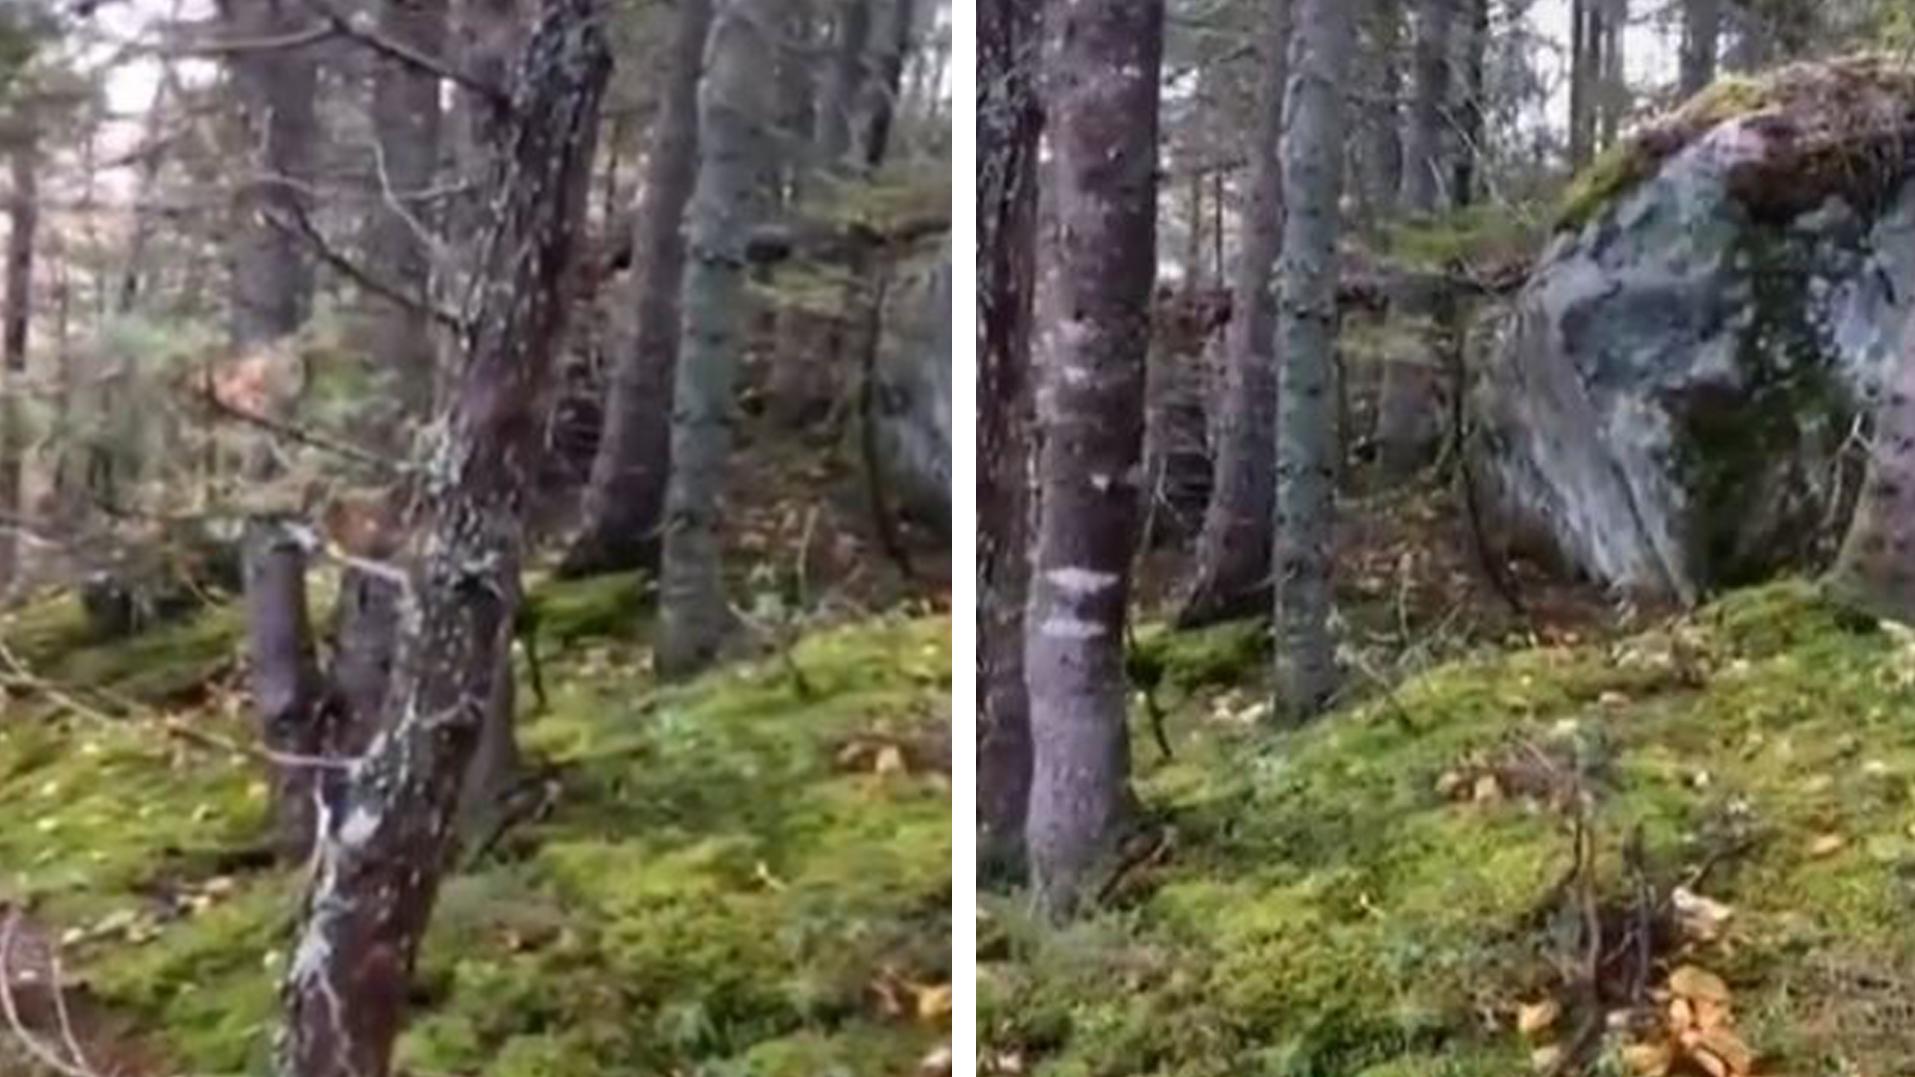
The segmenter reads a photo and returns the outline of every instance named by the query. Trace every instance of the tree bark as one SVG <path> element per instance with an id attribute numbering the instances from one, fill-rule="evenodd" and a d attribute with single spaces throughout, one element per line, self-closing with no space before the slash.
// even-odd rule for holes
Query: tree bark
<path id="1" fill-rule="evenodd" d="M 838 0 L 838 14 L 835 20 L 834 52 L 816 112 L 813 140 L 817 164 L 828 172 L 849 171 L 858 97 L 868 78 L 874 0 Z"/>
<path id="2" fill-rule="evenodd" d="M 1333 377 L 1337 314 L 1335 286 L 1343 155 L 1339 152 L 1344 124 L 1343 86 L 1351 41 L 1345 0 L 1302 0 L 1291 53 L 1292 85 L 1287 103 L 1283 158 L 1285 206 L 1276 348 L 1280 356 L 1275 589 L 1277 715 L 1288 722 L 1306 719 L 1323 710 L 1337 687 L 1338 677 L 1331 626 L 1336 454 Z"/>
<path id="3" fill-rule="evenodd" d="M 286 222 L 305 216 L 319 135 L 315 101 L 318 81 L 316 52 L 309 47 L 236 53 L 230 60 L 235 98 L 253 155 L 247 166 L 258 174 L 240 185 L 237 198 L 238 225 L 230 284 L 230 334 L 236 353 L 268 363 L 295 363 L 295 357 L 268 349 L 300 330 L 310 312 L 314 283 L 312 266 Z M 325 742 L 326 705 L 324 683 L 318 675 L 306 594 L 306 551 L 279 516 L 268 512 L 247 522 L 242 551 L 251 687 L 266 746 L 292 755 L 314 755 Z M 274 773 L 276 834 L 279 851 L 290 860 L 304 856 L 313 838 L 313 770 L 307 766 L 276 763 Z M 308 14 L 295 0 L 226 0 L 221 9 L 232 33 L 256 40 L 286 34 L 307 26 Z M 250 443 L 242 470 L 249 481 L 262 484 L 279 472 L 279 462 L 269 437 L 259 434 Z M 274 393 L 268 410 L 289 411 L 295 396 Z M 277 412 L 265 417 L 283 422 L 291 415 Z"/>
<path id="4" fill-rule="evenodd" d="M 1602 7 L 1606 0 L 1572 0 L 1569 108 L 1569 155 L 1571 168 L 1578 171 L 1590 163 L 1594 155 L 1601 75 Z"/>
<path id="5" fill-rule="evenodd" d="M 635 331 L 619 361 L 607 397 L 604 426 L 582 508 L 583 524 L 562 565 L 562 574 L 574 576 L 632 568 L 657 569 L 670 458 L 672 385 L 678 361 L 681 291 L 686 266 L 685 214 L 698 174 L 698 86 L 712 14 L 711 0 L 680 0 L 665 91 L 639 195 L 633 268 Z"/>
<path id="6" fill-rule="evenodd" d="M 1362 46 L 1356 54 L 1357 78 L 1368 103 L 1358 119 L 1354 151 L 1358 167 L 1356 182 L 1361 224 L 1366 232 L 1378 236 L 1385 219 L 1395 212 L 1401 193 L 1404 167 L 1400 109 L 1402 89 L 1401 60 L 1403 25 L 1402 0 L 1366 0 L 1362 13 Z"/>
<path id="7" fill-rule="evenodd" d="M 1907 623 L 1915 623 L 1915 319 L 1904 330 L 1901 359 L 1889 376 L 1874 419 L 1869 470 L 1845 539 L 1829 578 L 1838 594 L 1873 613 Z"/>
<path id="8" fill-rule="evenodd" d="M 1683 35 L 1680 62 L 1680 91 L 1684 97 L 1693 96 L 1716 80 L 1722 16 L 1720 0 L 1683 0 Z"/>
<path id="9" fill-rule="evenodd" d="M 1050 915 L 1068 915 L 1080 905 L 1120 834 L 1128 798 L 1129 758 L 1123 640 L 1139 499 L 1136 476 L 1141 446 L 1150 293 L 1155 272 L 1158 108 L 1164 10 L 1161 0 L 1063 0 L 1053 11 L 1046 56 L 1046 116 L 1050 126 L 1057 211 L 1040 238 L 1044 332 L 1036 342 L 1039 505 L 1026 627 L 1026 672 L 1034 747 L 1034 772 L 1026 835 L 1037 901 Z"/>
<path id="10" fill-rule="evenodd" d="M 39 137 L 30 105 L 22 103 L 7 155 L 12 189 L 9 204 L 9 234 L 6 251 L 4 317 L 0 330 L 0 441 L 0 510 L 17 519 L 21 515 L 25 456 L 27 446 L 26 413 L 21 397 L 25 390 L 33 297 L 33 277 L 39 213 Z M 0 598 L 16 585 L 19 570 L 17 541 L 12 528 L 0 528 Z"/>
<path id="11" fill-rule="evenodd" d="M 523 533 L 523 513 L 566 305 L 562 283 L 586 200 L 600 101 L 611 65 L 594 0 L 552 0 L 527 49 L 507 139 L 490 174 L 497 224 L 485 248 L 443 446 L 429 465 L 421 512 L 423 539 L 390 704 L 392 721 L 351 773 L 343 804 L 329 814 L 308 891 L 305 920 L 283 988 L 286 1012 L 277 1070 L 285 1077 L 386 1077 L 409 979 L 452 842 L 453 814 L 509 655 Z"/>
<path id="12" fill-rule="evenodd" d="M 1268 33 L 1264 40 L 1264 71 L 1259 90 L 1259 118 L 1239 253 L 1232 280 L 1232 316 L 1225 335 L 1227 371 L 1216 457 L 1216 477 L 1199 536 L 1190 579 L 1176 621 L 1184 628 L 1259 611 L 1268 601 L 1274 501 L 1277 388 L 1273 275 L 1283 227 L 1282 178 L 1280 149 L 1286 88 L 1292 0 L 1268 0 Z"/>
<path id="13" fill-rule="evenodd" d="M 1464 0 L 1468 14 L 1463 44 L 1460 98 L 1456 110 L 1457 144 L 1453 170 L 1451 197 L 1455 206 L 1462 207 L 1475 204 L 1481 167 L 1487 97 L 1487 54 L 1490 44 L 1490 0 Z"/>
<path id="14" fill-rule="evenodd" d="M 660 630 L 656 661 L 662 675 L 681 678 L 713 663 L 733 621 L 724 588 L 718 530 L 720 503 L 735 417 L 734 393 L 748 328 L 747 248 L 752 231 L 764 214 L 765 190 L 761 180 L 773 148 L 762 125 L 770 113 L 765 72 L 771 70 L 776 7 L 770 0 L 725 0 L 716 8 L 699 107 L 701 163 L 689 212 L 689 256 L 681 292 L 682 332 L 675 383 L 671 459 L 660 589 Z"/>
<path id="15" fill-rule="evenodd" d="M 981 877 L 1014 876 L 1023 868 L 1023 835 L 1032 768 L 1028 700 L 1024 678 L 1024 607 L 1028 594 L 1031 425 L 1030 354 L 1038 180 L 1038 149 L 1043 120 L 1035 86 L 1043 31 L 1043 4 L 1018 0 L 980 0 L 977 28 L 977 128 L 978 470 L 978 844 Z"/>
<path id="16" fill-rule="evenodd" d="M 1629 0 L 1602 0 L 1601 57 L 1600 75 L 1602 90 L 1600 106 L 1599 147 L 1606 148 L 1616 143 L 1628 110 L 1629 94 L 1625 69 L 1624 34 L 1629 17 Z"/>
<path id="17" fill-rule="evenodd" d="M 1401 481 L 1428 463 L 1441 437 L 1441 374 L 1432 356 L 1431 338 L 1441 297 L 1435 284 L 1419 276 L 1400 285 L 1396 303 L 1417 342 L 1384 364 L 1375 431 L 1380 474 L 1388 481 Z M 1444 156 L 1447 105 L 1449 101 L 1452 9 L 1457 0 L 1419 0 L 1415 52 L 1413 106 L 1408 130 L 1402 208 L 1411 221 L 1427 224 L 1438 210 L 1446 168 Z"/>
<path id="18" fill-rule="evenodd" d="M 378 278 L 405 290 L 416 306 L 368 296 L 375 312 L 374 349 L 377 364 L 398 386 L 400 426 L 431 412 L 436 360 L 431 321 L 422 306 L 431 299 L 432 253 L 422 232 L 431 228 L 436 216 L 420 196 L 430 188 L 438 170 L 442 113 L 440 79 L 396 58 L 380 55 L 375 61 L 371 114 L 377 151 L 375 182 L 380 201 L 372 216 L 366 242 L 369 266 Z M 447 36 L 447 0 L 382 0 L 378 17 L 381 35 L 426 56 L 445 55 Z M 404 438 L 388 431 L 389 448 L 404 452 Z"/>

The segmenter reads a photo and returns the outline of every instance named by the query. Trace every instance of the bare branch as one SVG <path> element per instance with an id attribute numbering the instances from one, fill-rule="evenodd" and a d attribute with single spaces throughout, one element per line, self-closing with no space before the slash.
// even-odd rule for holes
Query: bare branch
<path id="1" fill-rule="evenodd" d="M 375 276 L 334 247 L 318 230 L 303 210 L 294 212 L 290 219 L 275 211 L 262 211 L 263 217 L 270 226 L 305 240 L 322 261 L 367 291 L 389 301 L 420 313 L 461 335 L 467 328 L 463 319 L 458 315 L 412 297 L 399 288 Z"/>
<path id="2" fill-rule="evenodd" d="M 339 456 L 389 475 L 402 474 L 410 470 L 408 465 L 379 456 L 295 424 L 271 418 L 232 404 L 220 398 L 210 384 L 202 384 L 195 396 L 217 414 L 258 428 L 300 444 Z"/>
<path id="3" fill-rule="evenodd" d="M 504 88 L 485 82 L 437 57 L 432 56 L 381 34 L 365 21 L 353 18 L 341 10 L 330 0 L 302 0 L 306 5 L 327 20 L 334 32 L 368 46 L 379 52 L 480 95 L 492 104 L 509 113 L 511 106 L 510 96 Z"/>

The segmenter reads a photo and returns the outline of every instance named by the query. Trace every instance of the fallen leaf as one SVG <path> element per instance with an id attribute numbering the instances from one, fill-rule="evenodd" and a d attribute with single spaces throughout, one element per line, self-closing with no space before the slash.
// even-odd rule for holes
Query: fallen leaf
<path id="1" fill-rule="evenodd" d="M 1675 1063 L 1675 1053 L 1669 1043 L 1633 1043 L 1622 1048 L 1620 1054 L 1623 1062 L 1634 1077 L 1667 1077 Z"/>
<path id="2" fill-rule="evenodd" d="M 878 751 L 873 770 L 880 775 L 895 775 L 905 773 L 907 769 L 903 752 L 897 745 L 887 744 Z"/>
<path id="3" fill-rule="evenodd" d="M 1720 936 L 1723 924 L 1733 915 L 1732 907 L 1692 891 L 1685 887 L 1677 887 L 1670 895 L 1682 932 L 1694 941 L 1703 942 L 1713 941 Z"/>
<path id="4" fill-rule="evenodd" d="M 1560 1017 L 1562 1006 L 1553 998 L 1544 1000 L 1519 1006 L 1517 1013 L 1517 1028 L 1522 1035 L 1532 1038 L 1553 1026 Z"/>
<path id="5" fill-rule="evenodd" d="M 948 1045 L 936 1049 L 920 1061 L 918 1071 L 921 1077 L 950 1077 L 953 1071 L 954 1062 L 952 1048 Z"/>
<path id="6" fill-rule="evenodd" d="M 1485 774 L 1478 777 L 1473 786 L 1472 799 L 1478 803 L 1490 803 L 1502 799 L 1503 791 L 1495 775 Z"/>
<path id="7" fill-rule="evenodd" d="M 1704 1030 L 1699 1037 L 1701 1048 L 1721 1059 L 1733 1073 L 1750 1073 L 1754 1064 L 1754 1053 L 1729 1029 L 1721 1026 Z"/>
<path id="8" fill-rule="evenodd" d="M 1687 1057 L 1711 1077 L 1735 1077 L 1735 1072 L 1727 1062 L 1706 1049 L 1697 1048 L 1691 1051 Z"/>
<path id="9" fill-rule="evenodd" d="M 1434 787 L 1437 794 L 1446 799 L 1454 799 L 1464 786 L 1466 781 L 1465 776 L 1457 771 L 1452 770 L 1443 772 L 1438 778 Z M 1915 832 L 1915 824 L 1911 824 L 1911 832 Z"/>
<path id="10" fill-rule="evenodd" d="M 1684 965 L 1675 970 L 1669 978 L 1668 987 L 1672 994 L 1691 1000 L 1705 999 L 1727 1005 L 1731 998 L 1729 988 L 1719 976 L 1693 965 Z"/>
<path id="11" fill-rule="evenodd" d="M 1530 1062 L 1533 1069 L 1541 1073 L 1547 1073 L 1555 1071 L 1561 1064 L 1566 1054 L 1562 1047 L 1555 1045 L 1548 1045 L 1532 1050 L 1530 1057 Z"/>
<path id="12" fill-rule="evenodd" d="M 920 989 L 917 994 L 917 1014 L 920 1020 L 928 1022 L 948 1021 L 951 1015 L 953 1001 L 951 984 L 943 984 Z"/>
<path id="13" fill-rule="evenodd" d="M 1811 843 L 1808 850 L 1810 856 L 1814 858 L 1823 858 L 1838 852 L 1846 846 L 1847 840 L 1843 835 L 1836 833 L 1826 833 L 1815 838 Z"/>

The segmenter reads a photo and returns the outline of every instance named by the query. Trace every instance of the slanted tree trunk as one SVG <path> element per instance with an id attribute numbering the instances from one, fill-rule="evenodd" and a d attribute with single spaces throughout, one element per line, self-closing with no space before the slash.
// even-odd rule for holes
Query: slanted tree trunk
<path id="1" fill-rule="evenodd" d="M 524 513 L 566 303 L 561 286 L 586 201 L 599 107 L 611 64 L 594 0 L 553 0 L 527 48 L 505 142 L 490 175 L 498 224 L 483 254 L 443 445 L 429 467 L 419 515 L 423 539 L 390 705 L 391 725 L 354 770 L 342 804 L 330 815 L 317 854 L 298 943 L 283 986 L 286 1014 L 277 1067 L 283 1077 L 385 1077 L 403 1014 L 408 982 L 451 846 L 453 813 L 509 657 Z"/>
<path id="2" fill-rule="evenodd" d="M 1408 322 L 1416 342 L 1384 364 L 1375 431 L 1379 469 L 1385 480 L 1402 480 L 1428 463 L 1441 436 L 1441 376 L 1430 346 L 1441 296 L 1429 279 L 1414 275 L 1399 286 L 1395 305 L 1401 318 Z M 1447 168 L 1444 154 L 1450 82 L 1452 0 L 1419 0 L 1415 57 L 1413 106 L 1408 130 L 1402 208 L 1413 221 L 1426 224 L 1438 209 Z"/>
<path id="3" fill-rule="evenodd" d="M 672 387 L 680 340 L 680 294 L 686 263 L 685 214 L 698 173 L 698 86 L 711 18 L 712 0 L 680 0 L 664 97 L 648 156 L 646 181 L 640 187 L 632 272 L 636 326 L 615 371 L 607 397 L 604 427 L 583 502 L 583 524 L 562 565 L 563 574 L 577 575 L 631 568 L 657 569 L 670 455 Z"/>
<path id="4" fill-rule="evenodd" d="M 716 8 L 699 102 L 700 167 L 689 212 L 689 256 L 682 288 L 682 332 L 676 376 L 664 547 L 661 568 L 658 668 L 664 676 L 682 677 L 712 664 L 733 622 L 723 582 L 719 532 L 719 506 L 735 416 L 734 393 L 750 323 L 747 290 L 747 247 L 752 230 L 764 215 L 765 189 L 761 180 L 773 150 L 763 122 L 771 114 L 765 73 L 772 70 L 777 6 L 769 0 L 725 0 Z"/>
<path id="5" fill-rule="evenodd" d="M 1680 61 L 1679 89 L 1684 97 L 1692 96 L 1714 82 L 1717 69 L 1722 17 L 1721 0 L 1683 0 L 1683 34 Z"/>
<path id="6" fill-rule="evenodd" d="M 9 132 L 8 169 L 12 188 L 8 207 L 9 235 L 6 251 L 4 314 L 0 316 L 0 428 L 0 512 L 16 520 L 21 514 L 25 455 L 28 442 L 24 400 L 33 295 L 33 275 L 39 212 L 39 138 L 29 106 L 22 104 L 15 120 L 18 129 Z M 16 583 L 19 569 L 17 541 L 12 527 L 0 527 L 0 598 Z"/>
<path id="7" fill-rule="evenodd" d="M 1043 4 L 1024 0 L 981 0 L 978 10 L 977 190 L 978 408 L 977 458 L 978 568 L 978 845 L 981 877 L 1014 876 L 1023 868 L 1023 834 L 1032 766 L 1028 703 L 1024 675 L 1024 613 L 1029 577 L 1030 353 L 1038 183 L 1038 149 L 1043 120 L 1036 89 L 1043 28 Z"/>
<path id="8" fill-rule="evenodd" d="M 1275 567 L 1276 714 L 1287 721 L 1303 720 L 1321 711 L 1337 688 L 1338 676 L 1331 625 L 1336 452 L 1333 381 L 1337 313 L 1335 286 L 1343 155 L 1339 152 L 1344 126 L 1343 85 L 1351 40 L 1346 0 L 1302 0 L 1291 52 L 1292 86 L 1287 104 L 1283 160 L 1285 206 L 1276 347 L 1280 359 Z"/>
<path id="9" fill-rule="evenodd" d="M 1292 0 L 1268 0 L 1268 35 L 1263 39 L 1264 69 L 1258 97 L 1259 116 L 1240 245 L 1232 281 L 1232 317 L 1226 331 L 1226 383 L 1222 397 L 1214 483 L 1177 622 L 1184 627 L 1194 626 L 1267 608 L 1274 505 L 1277 378 L 1274 352 L 1275 300 L 1272 287 L 1283 217 L 1280 145 L 1282 131 Z"/>
<path id="10" fill-rule="evenodd" d="M 1120 836 L 1129 795 L 1124 630 L 1140 492 L 1135 479 L 1141 448 L 1150 295 L 1155 271 L 1158 109 L 1164 11 L 1162 0 L 1065 0 L 1052 10 L 1044 70 L 1056 212 L 1039 239 L 1043 332 L 1037 340 L 1038 508 L 1026 629 L 1026 673 L 1035 756 L 1026 836 L 1037 901 L 1051 915 L 1068 915 L 1081 905 Z"/>
<path id="11" fill-rule="evenodd" d="M 1874 420 L 1869 471 L 1830 580 L 1838 594 L 1873 613 L 1907 623 L 1915 623 L 1915 319 L 1904 330 L 1901 359 L 1887 379 Z"/>
<path id="12" fill-rule="evenodd" d="M 312 303 L 313 271 L 291 223 L 304 215 L 318 141 L 316 53 L 312 47 L 242 52 L 232 57 L 233 88 L 257 175 L 239 185 L 236 230 L 231 277 L 230 336 L 236 352 L 267 363 L 297 362 L 289 352 L 273 347 L 303 326 Z M 318 756 L 326 741 L 324 684 L 317 674 L 305 590 L 305 550 L 280 514 L 267 511 L 248 520 L 242 540 L 251 684 L 266 747 L 291 756 Z M 275 775 L 277 836 L 283 855 L 302 856 L 313 835 L 313 771 L 305 766 L 279 764 Z M 235 37 L 257 40 L 285 35 L 306 26 L 310 16 L 296 0 L 227 0 L 222 9 Z M 252 444 L 242 467 L 249 482 L 264 484 L 281 470 L 275 447 L 261 435 Z M 292 407 L 297 394 L 275 393 L 268 406 L 284 410 Z M 266 417 L 284 421 L 286 413 Z"/>

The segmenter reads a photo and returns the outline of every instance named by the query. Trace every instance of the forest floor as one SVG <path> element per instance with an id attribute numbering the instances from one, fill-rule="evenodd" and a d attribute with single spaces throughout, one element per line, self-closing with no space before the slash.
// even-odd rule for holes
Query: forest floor
<path id="1" fill-rule="evenodd" d="M 1520 618 L 1474 572 L 1441 499 L 1424 491 L 1352 512 L 1339 559 L 1352 698 L 1306 730 L 1267 729 L 1268 632 L 1251 622 L 1177 634 L 1146 625 L 1139 639 L 1163 673 L 1159 696 L 1174 757 L 1160 754 L 1140 713 L 1133 736 L 1136 786 L 1148 816 L 1094 915 L 1059 932 L 1033 923 L 1017 896 L 980 897 L 980 1035 L 987 1074 L 1501 1077 L 1514 1073 L 1883 1075 L 1915 1072 L 1907 1028 L 1915 1010 L 1915 936 L 1905 930 L 1915 866 L 1915 632 L 1850 613 L 1801 580 L 1733 592 L 1688 615 L 1616 608 L 1589 591 L 1525 575 Z"/>
<path id="2" fill-rule="evenodd" d="M 401 1073 L 503 1077 L 647 1073 L 790 1075 L 911 1073 L 948 1038 L 950 974 L 949 615 L 926 606 L 786 624 L 761 658 L 677 687 L 651 677 L 633 577 L 532 584 L 549 706 L 520 701 L 530 816 L 446 882 L 431 925 L 398 1058 Z M 58 1053 L 56 1000 L 72 1004 L 90 1062 L 132 1076 L 258 1072 L 267 1055 L 301 875 L 261 854 L 267 791 L 238 677 L 239 615 L 228 605 L 111 645 L 86 640 L 75 602 L 61 596 L 0 619 L 10 683 L 0 734 L 0 915 L 23 911 L 7 976 L 27 1027 Z M 55 995 L 27 964 L 33 951 L 61 956 L 65 988 Z M 45 1072 L 21 1065 L 18 1039 L 0 1036 L 0 1074 Z"/>

